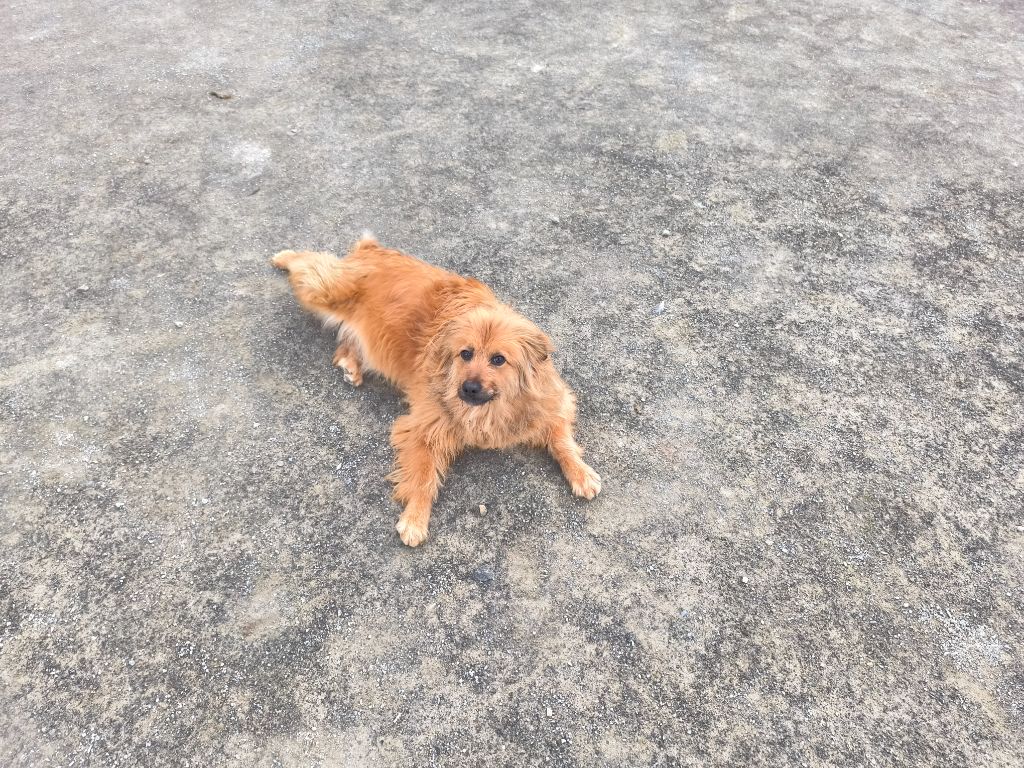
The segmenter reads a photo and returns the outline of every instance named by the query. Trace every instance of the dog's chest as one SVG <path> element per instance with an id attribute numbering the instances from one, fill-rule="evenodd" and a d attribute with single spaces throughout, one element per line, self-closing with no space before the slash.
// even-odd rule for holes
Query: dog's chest
<path id="1" fill-rule="evenodd" d="M 481 449 L 502 449 L 518 444 L 530 442 L 533 431 L 528 423 L 519 419 L 502 418 L 486 412 L 467 420 L 462 425 L 462 438 L 466 446 Z"/>

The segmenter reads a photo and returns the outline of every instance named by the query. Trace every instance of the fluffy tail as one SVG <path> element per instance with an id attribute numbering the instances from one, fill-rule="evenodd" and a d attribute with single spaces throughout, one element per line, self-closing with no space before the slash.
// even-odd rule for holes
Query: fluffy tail
<path id="1" fill-rule="evenodd" d="M 271 260 L 274 266 L 288 271 L 289 280 L 296 298 L 304 308 L 332 322 L 341 322 L 345 319 L 346 309 L 354 297 L 356 286 L 340 260 L 332 254 L 316 252 L 301 252 L 286 250 L 276 254 Z"/>

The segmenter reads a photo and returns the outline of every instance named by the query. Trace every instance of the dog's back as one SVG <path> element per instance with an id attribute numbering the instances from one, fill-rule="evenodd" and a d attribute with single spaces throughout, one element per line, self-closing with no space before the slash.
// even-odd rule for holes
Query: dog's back
<path id="1" fill-rule="evenodd" d="M 370 235 L 364 235 L 344 258 L 321 252 L 283 251 L 274 256 L 272 263 L 279 268 L 286 269 L 296 298 L 308 310 L 322 317 L 326 323 L 344 326 L 346 338 L 356 344 L 364 367 L 379 372 L 406 392 L 428 340 L 436 333 L 440 316 L 450 313 L 453 304 L 466 306 L 495 305 L 499 302 L 490 289 L 478 281 L 449 272 L 396 250 L 384 248 Z"/>

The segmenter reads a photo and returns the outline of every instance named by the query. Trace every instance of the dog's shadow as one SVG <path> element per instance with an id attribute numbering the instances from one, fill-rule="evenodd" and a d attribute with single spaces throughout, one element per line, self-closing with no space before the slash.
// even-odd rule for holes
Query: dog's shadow
<path id="1" fill-rule="evenodd" d="M 521 447 L 502 450 L 466 450 L 451 466 L 434 509 L 431 527 L 442 535 L 445 531 L 477 526 L 477 522 L 490 527 L 489 533 L 500 539 L 511 539 L 522 533 L 569 527 L 574 529 L 583 527 L 584 516 L 580 501 L 573 496 L 555 460 L 541 450 Z"/>

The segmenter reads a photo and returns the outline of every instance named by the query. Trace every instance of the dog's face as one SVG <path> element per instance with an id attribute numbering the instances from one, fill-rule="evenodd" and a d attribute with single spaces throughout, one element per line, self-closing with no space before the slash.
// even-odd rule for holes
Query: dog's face
<path id="1" fill-rule="evenodd" d="M 476 309 L 448 322 L 432 343 L 435 369 L 434 390 L 451 413 L 473 419 L 477 418 L 474 410 L 508 412 L 516 408 L 524 393 L 534 386 L 538 372 L 552 351 L 551 342 L 545 334 L 523 317 L 502 307 Z"/>

